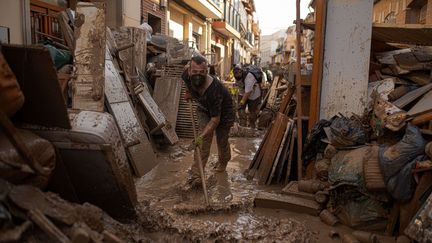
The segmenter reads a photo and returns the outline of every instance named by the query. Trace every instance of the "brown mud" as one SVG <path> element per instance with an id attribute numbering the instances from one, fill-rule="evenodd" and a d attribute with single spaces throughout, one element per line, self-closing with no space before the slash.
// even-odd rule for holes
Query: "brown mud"
<path id="1" fill-rule="evenodd" d="M 187 150 L 190 141 L 181 141 L 179 145 L 159 153 L 159 165 L 151 172 L 136 181 L 139 204 L 137 222 L 139 228 L 143 228 L 146 234 L 142 236 L 136 234 L 143 229 L 136 230 L 133 239 L 137 241 L 176 242 L 202 241 L 206 242 L 247 241 L 274 242 L 340 242 L 340 238 L 331 239 L 328 235 L 331 230 L 339 231 L 341 235 L 349 231 L 344 227 L 335 228 L 326 225 L 317 217 L 289 212 L 284 210 L 253 208 L 254 196 L 261 191 L 280 191 L 279 187 L 266 188 L 259 186 L 253 181 L 248 181 L 243 174 L 258 147 L 261 140 L 260 138 L 231 138 L 232 159 L 228 165 L 226 173 L 220 173 L 212 172 L 212 168 L 217 161 L 217 149 L 214 140 L 206 172 L 207 184 L 211 206 L 205 206 L 204 196 L 201 189 L 186 192 L 181 189 L 187 177 L 187 171 L 193 161 L 193 153 Z"/>

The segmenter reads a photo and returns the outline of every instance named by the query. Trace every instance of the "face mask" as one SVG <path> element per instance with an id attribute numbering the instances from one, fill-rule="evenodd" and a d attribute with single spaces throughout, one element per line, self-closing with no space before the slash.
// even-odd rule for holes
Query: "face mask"
<path id="1" fill-rule="evenodd" d="M 191 75 L 190 79 L 193 86 L 197 88 L 200 88 L 203 84 L 204 86 L 204 84 L 206 80 L 206 76 L 198 74 L 193 74 L 195 75 Z"/>

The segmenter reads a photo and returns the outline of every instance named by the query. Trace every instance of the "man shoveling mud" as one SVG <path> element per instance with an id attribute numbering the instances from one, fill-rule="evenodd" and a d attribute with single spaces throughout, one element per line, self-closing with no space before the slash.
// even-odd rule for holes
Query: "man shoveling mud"
<path id="1" fill-rule="evenodd" d="M 230 145 L 228 140 L 230 128 L 234 125 L 235 116 L 232 99 L 228 91 L 218 79 L 208 74 L 207 61 L 202 55 L 196 55 L 190 60 L 190 65 L 183 74 L 182 78 L 185 82 L 189 92 L 186 93 L 186 99 L 190 101 L 191 98 L 196 99 L 198 106 L 197 113 L 200 132 L 194 142 L 194 146 L 198 146 L 201 150 L 201 158 L 204 169 L 209 157 L 213 134 L 216 133 L 216 137 L 218 149 L 218 162 L 215 172 L 224 172 L 231 157 Z M 187 183 L 191 188 L 200 185 L 200 175 L 196 157 L 192 166 L 189 172 L 190 174 Z"/>

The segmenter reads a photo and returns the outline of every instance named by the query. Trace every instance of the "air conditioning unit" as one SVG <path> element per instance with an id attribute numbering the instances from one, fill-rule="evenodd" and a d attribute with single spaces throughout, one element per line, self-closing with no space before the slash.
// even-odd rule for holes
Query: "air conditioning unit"
<path id="1" fill-rule="evenodd" d="M 167 0 L 160 0 L 160 7 L 163 8 L 167 8 L 168 2 Z"/>

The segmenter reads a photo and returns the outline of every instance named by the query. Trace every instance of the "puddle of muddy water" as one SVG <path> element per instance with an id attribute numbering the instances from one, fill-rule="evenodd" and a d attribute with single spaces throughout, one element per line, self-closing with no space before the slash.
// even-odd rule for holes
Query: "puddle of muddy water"
<path id="1" fill-rule="evenodd" d="M 187 170 L 193 162 L 193 153 L 185 150 L 190 141 L 181 141 L 180 145 L 172 150 L 183 149 L 182 153 L 174 152 L 183 156 L 174 160 L 169 158 L 173 151 L 167 151 L 160 155 L 160 163 L 153 171 L 136 181 L 139 203 L 139 222 L 150 234 L 146 236 L 156 241 L 213 241 L 217 240 L 224 241 L 304 242 L 334 242 L 327 235 L 330 229 L 321 223 L 318 218 L 305 215 L 298 215 L 282 210 L 257 209 L 253 207 L 253 200 L 255 195 L 265 188 L 257 186 L 255 182 L 247 180 L 243 175 L 260 143 L 260 138 L 231 138 L 232 159 L 228 165 L 226 173 L 211 173 L 211 165 L 217 161 L 217 144 L 213 142 L 210 159 L 206 169 L 208 189 L 211 203 L 210 207 L 206 207 L 202 190 L 185 192 L 180 189 L 187 177 Z M 319 230 L 322 226 L 326 230 Z"/>

